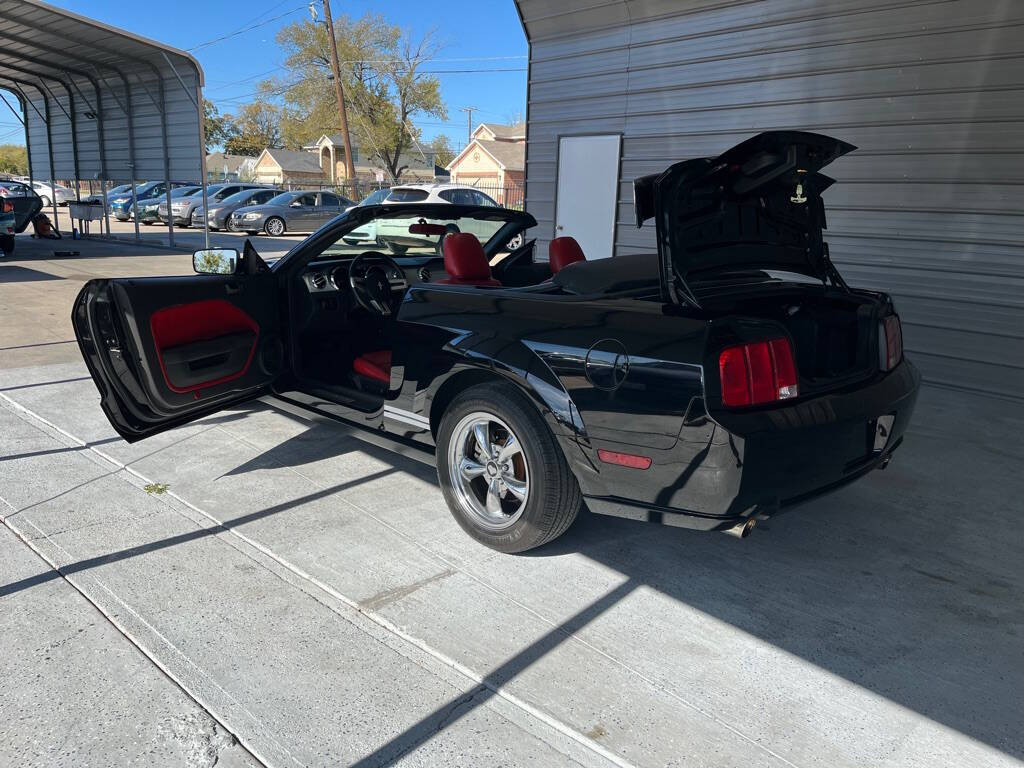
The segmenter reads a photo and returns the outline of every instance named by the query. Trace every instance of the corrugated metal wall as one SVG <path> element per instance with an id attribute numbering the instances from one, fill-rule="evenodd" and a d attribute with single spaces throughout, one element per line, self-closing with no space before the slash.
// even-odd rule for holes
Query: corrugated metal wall
<path id="1" fill-rule="evenodd" d="M 164 179 L 164 155 L 167 154 L 171 181 L 200 181 L 203 153 L 200 147 L 198 110 L 175 76 L 163 77 L 163 102 L 160 101 L 155 75 L 148 73 L 147 79 L 134 72 L 129 80 L 131 95 L 130 103 L 136 155 L 134 177 L 130 163 L 127 108 L 129 104 L 123 84 L 109 77 L 101 81 L 101 98 L 107 173 L 110 179 L 120 182 Z M 47 131 L 42 118 L 46 113 L 45 101 L 49 101 L 54 163 L 54 179 L 71 179 L 75 178 L 69 98 L 55 83 L 47 94 L 40 89 L 26 93 L 38 111 L 28 106 L 27 112 L 33 173 L 37 179 L 49 178 Z M 98 117 L 88 117 L 91 106 L 78 96 L 74 101 L 80 175 L 82 181 L 93 179 L 100 170 L 98 146 Z M 198 74 L 181 66 L 179 72 L 194 98 L 198 92 Z M 165 109 L 167 122 L 167 148 L 164 147 L 158 103 Z M 92 101 L 96 99 L 89 83 L 83 81 L 79 85 Z"/>
<path id="2" fill-rule="evenodd" d="M 517 0 L 531 46 L 528 116 L 527 208 L 538 218 L 541 247 L 552 236 L 558 135 L 601 132 L 624 134 L 616 254 L 654 250 L 653 229 L 636 230 L 632 223 L 631 180 L 680 159 L 716 154 L 750 135 L 767 129 L 798 128 L 835 135 L 861 148 L 827 171 L 840 181 L 826 195 L 832 256 L 851 284 L 892 292 L 903 317 L 907 349 L 930 382 L 1024 398 L 1024 3 L 1017 0 L 845 0 L 726 2 L 719 0 Z"/>

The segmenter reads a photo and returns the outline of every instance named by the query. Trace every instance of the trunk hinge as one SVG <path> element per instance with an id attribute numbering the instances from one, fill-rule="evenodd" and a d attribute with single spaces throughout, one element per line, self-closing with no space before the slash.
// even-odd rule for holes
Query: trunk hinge
<path id="1" fill-rule="evenodd" d="M 852 291 L 841 275 L 831 260 L 829 246 L 827 242 L 823 242 L 823 259 L 825 266 L 825 276 L 823 280 L 823 285 L 830 280 L 834 286 L 840 288 L 848 294 Z"/>

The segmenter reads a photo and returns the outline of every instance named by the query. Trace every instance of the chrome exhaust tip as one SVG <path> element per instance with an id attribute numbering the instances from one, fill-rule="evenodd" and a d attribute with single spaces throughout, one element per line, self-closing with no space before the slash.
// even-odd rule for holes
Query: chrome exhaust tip
<path id="1" fill-rule="evenodd" d="M 742 539 L 750 535 L 756 525 L 757 521 L 757 517 L 751 517 L 729 528 L 723 530 L 724 533 Z"/>

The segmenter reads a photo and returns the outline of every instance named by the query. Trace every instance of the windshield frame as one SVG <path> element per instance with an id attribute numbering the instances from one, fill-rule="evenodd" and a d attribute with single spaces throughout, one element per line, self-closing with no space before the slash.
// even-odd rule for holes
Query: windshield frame
<path id="1" fill-rule="evenodd" d="M 411 218 L 417 216 L 430 219 L 440 219 L 479 218 L 483 220 L 501 220 L 505 222 L 483 246 L 486 258 L 491 260 L 499 247 L 520 231 L 524 232 L 531 227 L 537 226 L 537 222 L 531 214 L 513 209 L 433 203 L 393 203 L 385 205 L 356 206 L 334 218 L 306 239 L 297 244 L 283 256 L 271 265 L 271 271 L 288 274 L 302 269 L 309 263 L 320 257 L 323 251 L 350 232 L 376 219 L 387 218 Z M 400 263 L 406 258 L 423 260 L 423 253 L 405 257 L 396 255 L 395 260 Z M 330 258 L 346 258 L 334 256 Z"/>

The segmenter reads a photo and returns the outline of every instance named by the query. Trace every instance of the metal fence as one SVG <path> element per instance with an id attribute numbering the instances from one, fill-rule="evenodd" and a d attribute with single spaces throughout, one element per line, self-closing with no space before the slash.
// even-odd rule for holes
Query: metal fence
<path id="1" fill-rule="evenodd" d="M 284 183 L 269 186 L 288 191 L 303 189 L 313 190 L 332 191 L 348 199 L 359 202 L 377 190 L 390 188 L 394 186 L 404 186 L 435 183 L 430 181 L 408 180 L 395 184 L 362 180 L 337 184 L 321 183 L 311 181 L 286 179 Z M 524 187 L 522 183 L 505 185 L 489 184 L 468 184 L 457 182 L 459 186 L 471 187 L 485 194 L 502 207 L 517 210 L 524 210 Z M 108 191 L 118 185 L 117 181 L 91 182 L 81 184 L 81 196 L 98 193 L 105 187 Z M 239 180 L 208 180 L 209 185 L 235 182 Z"/>
<path id="2" fill-rule="evenodd" d="M 330 191 L 357 202 L 362 200 L 377 190 L 405 186 L 435 183 L 434 182 L 417 180 L 403 181 L 393 184 L 385 182 L 376 182 L 359 180 L 337 184 L 320 183 L 298 180 L 286 180 L 280 187 L 288 190 L 311 189 Z M 459 186 L 474 188 L 491 198 L 500 206 L 521 211 L 524 205 L 524 188 L 522 184 L 499 185 L 495 184 L 466 184 L 458 182 Z"/>

